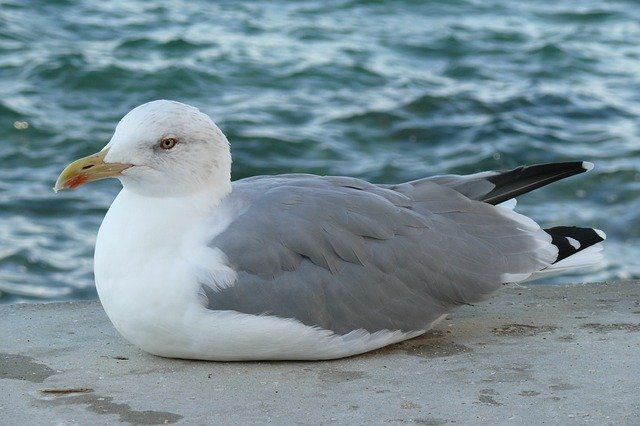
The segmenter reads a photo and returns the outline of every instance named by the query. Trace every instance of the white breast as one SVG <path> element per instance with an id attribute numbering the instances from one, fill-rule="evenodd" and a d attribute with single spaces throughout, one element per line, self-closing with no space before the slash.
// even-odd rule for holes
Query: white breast
<path id="1" fill-rule="evenodd" d="M 156 352 L 156 346 L 180 346 L 188 344 L 189 336 L 184 335 L 186 315 L 189 310 L 203 306 L 199 296 L 199 279 L 206 275 L 213 275 L 222 282 L 234 280 L 233 273 L 226 265 L 219 251 L 206 246 L 205 240 L 208 236 L 202 232 L 203 221 L 196 216 L 202 211 L 190 205 L 193 200 L 184 200 L 180 203 L 172 203 L 162 199 L 151 199 L 123 190 L 112 204 L 99 230 L 94 258 L 96 285 L 99 296 L 107 315 L 121 334 L 131 342 L 150 352 Z"/>

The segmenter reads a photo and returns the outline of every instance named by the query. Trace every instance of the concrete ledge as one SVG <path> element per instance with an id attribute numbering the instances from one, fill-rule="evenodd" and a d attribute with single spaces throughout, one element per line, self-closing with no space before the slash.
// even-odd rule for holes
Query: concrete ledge
<path id="1" fill-rule="evenodd" d="M 221 363 L 168 360 L 145 354 L 119 337 L 97 302 L 0 306 L 1 345 L 0 350 L 0 424 L 111 424 L 121 422 L 136 424 L 327 424 L 397 424 L 412 423 L 432 425 L 463 423 L 639 424 L 640 412 L 640 283 L 625 283 L 560 286 L 535 285 L 505 288 L 485 304 L 463 307 L 426 336 L 368 354 L 343 360 L 322 362 Z"/>

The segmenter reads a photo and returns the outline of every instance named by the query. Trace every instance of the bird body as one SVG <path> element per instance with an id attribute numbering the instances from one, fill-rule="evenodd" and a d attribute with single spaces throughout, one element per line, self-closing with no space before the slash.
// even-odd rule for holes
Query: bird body
<path id="1" fill-rule="evenodd" d="M 126 339 L 148 352 L 167 357 L 213 360 L 330 359 L 354 355 L 420 335 L 461 304 L 480 302 L 504 283 L 522 281 L 538 274 L 598 262 L 597 246 L 605 234 L 589 228 L 540 228 L 534 221 L 499 204 L 545 184 L 590 169 L 589 163 L 572 162 L 463 176 L 438 176 L 395 185 L 376 185 L 356 178 L 306 175 L 259 176 L 230 183 L 230 152 L 226 138 L 207 116 L 186 105 L 168 101 L 157 101 L 135 108 L 119 124 L 110 143 L 101 152 L 71 164 L 60 176 L 55 188 L 63 189 L 104 177 L 119 177 L 124 187 L 108 211 L 98 233 L 95 255 L 95 276 L 99 297 L 112 323 Z"/>

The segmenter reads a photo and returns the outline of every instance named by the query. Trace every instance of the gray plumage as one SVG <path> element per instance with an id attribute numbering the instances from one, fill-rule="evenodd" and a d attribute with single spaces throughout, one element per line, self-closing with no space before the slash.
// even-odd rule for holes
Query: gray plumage
<path id="1" fill-rule="evenodd" d="M 376 185 L 354 178 L 305 175 L 282 175 L 249 178 L 234 182 L 232 193 L 221 202 L 235 220 L 209 244 L 224 251 L 230 265 L 237 273 L 237 282 L 227 288 L 219 289 L 210 283 L 201 283 L 208 309 L 236 311 L 249 314 L 263 314 L 296 319 L 309 326 L 316 326 L 342 335 L 358 328 L 373 332 L 380 330 L 422 330 L 443 314 L 462 304 L 479 302 L 504 282 L 503 274 L 523 274 L 540 270 L 556 260 L 552 245 L 542 251 L 538 227 L 519 221 L 512 213 L 462 195 L 477 196 L 490 192 L 495 185 L 478 175 L 470 177 L 436 177 L 398 185 Z"/>

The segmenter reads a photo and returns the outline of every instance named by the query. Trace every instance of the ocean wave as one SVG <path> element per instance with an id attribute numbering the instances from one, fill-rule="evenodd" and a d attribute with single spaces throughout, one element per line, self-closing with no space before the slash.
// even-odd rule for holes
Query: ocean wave
<path id="1" fill-rule="evenodd" d="M 0 11 L 0 50 L 0 118 L 4 131 L 0 146 L 0 283 L 1 301 L 55 300 L 94 297 L 91 259 L 96 230 L 119 185 L 115 182 L 99 182 L 77 192 L 54 195 L 50 188 L 62 167 L 72 159 L 95 152 L 107 143 L 118 120 L 135 105 L 158 98 L 171 98 L 195 105 L 212 116 L 229 137 L 234 155 L 233 178 L 269 173 L 298 172 L 351 175 L 382 182 L 397 182 L 439 173 L 468 173 L 488 169 L 502 169 L 528 163 L 580 159 L 596 162 L 594 171 L 523 197 L 518 207 L 544 224 L 571 222 L 601 226 L 609 235 L 606 266 L 596 275 L 576 275 L 572 279 L 640 277 L 640 180 L 639 176 L 640 56 L 636 50 L 640 37 L 640 9 L 631 1 L 600 4 L 560 0 L 552 4 L 494 1 L 340 0 L 260 3 L 181 1 L 159 5 L 138 1 L 75 3 L 61 0 L 36 7 L 10 0 Z"/>

